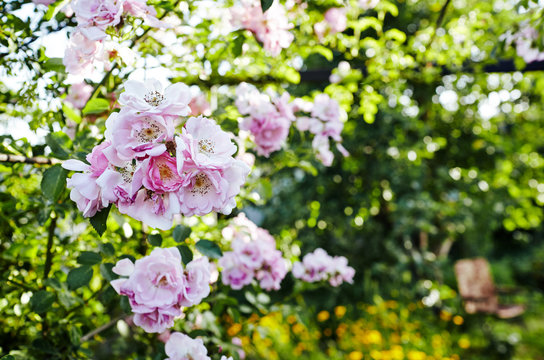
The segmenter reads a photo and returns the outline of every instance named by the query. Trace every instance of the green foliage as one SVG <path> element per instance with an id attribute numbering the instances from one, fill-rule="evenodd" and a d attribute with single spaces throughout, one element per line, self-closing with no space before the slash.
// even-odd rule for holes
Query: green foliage
<path id="1" fill-rule="evenodd" d="M 238 292 L 228 288 L 218 279 L 205 303 L 185 311 L 173 330 L 202 337 L 213 359 L 219 358 L 218 347 L 236 358 L 240 349 L 231 338 L 241 338 L 249 358 L 354 359 L 359 351 L 366 358 L 393 358 L 393 345 L 401 346 L 405 358 L 458 356 L 473 359 L 538 359 L 542 356 L 544 268 L 544 191 L 543 128 L 544 80 L 541 72 L 484 73 L 485 66 L 512 58 L 519 70 L 527 65 L 502 38 L 528 21 L 542 33 L 542 8 L 521 3 L 450 1 L 440 24 L 437 19 L 446 1 L 380 1 L 375 9 L 361 10 L 357 1 L 317 0 L 294 6 L 287 15 L 295 42 L 272 58 L 249 30 L 223 31 L 225 18 L 201 9 L 198 1 L 151 0 L 159 13 L 182 24 L 171 30 L 150 30 L 130 47 L 152 67 L 169 69 L 170 81 L 199 86 L 212 104 L 212 116 L 224 129 L 237 134 L 240 115 L 233 104 L 235 85 L 246 80 L 264 91 L 288 92 L 309 101 L 323 91 L 338 101 L 348 116 L 341 136 L 350 156 L 344 159 L 336 150 L 333 166 L 326 168 L 316 160 L 308 134 L 292 129 L 286 147 L 267 158 L 259 156 L 236 207 L 275 237 L 279 248 L 291 262 L 318 247 L 347 258 L 357 272 L 354 285 L 331 288 L 299 284 L 288 274 L 280 290 L 266 293 L 251 285 Z M 130 304 L 108 284 L 116 278 L 112 268 L 120 258 L 139 259 L 157 246 L 178 247 L 185 265 L 201 254 L 216 259 L 232 245 L 222 231 L 236 214 L 182 219 L 171 232 L 151 233 L 150 229 L 110 207 L 85 220 L 65 190 L 67 172 L 59 165 L 1 162 L 0 167 L 0 307 L 0 353 L 3 359 L 162 359 L 166 357 L 157 338 L 129 324 Z M 88 82 L 96 91 L 81 111 L 66 101 L 70 86 L 60 58 L 51 57 L 37 37 L 75 27 L 77 23 L 61 11 L 67 1 L 60 0 L 48 7 L 12 0 L 0 4 L 3 13 L 0 35 L 0 125 L 7 129 L 14 118 L 28 124 L 29 134 L 0 135 L 0 154 L 44 158 L 55 161 L 76 158 L 82 160 L 102 140 L 107 114 L 115 109 L 121 86 L 131 70 L 120 64 L 109 75 Z M 523 317 L 506 322 L 484 314 L 465 314 L 451 267 L 457 259 L 482 255 L 490 260 L 496 284 L 519 287 L 520 293 L 501 299 L 502 303 L 524 303 L 528 308 Z M 346 31 L 316 35 L 313 25 L 322 21 L 328 8 L 348 5 Z M 109 30 L 128 42 L 136 39 L 139 20 L 129 19 Z M 249 140 L 238 143 L 238 154 L 254 153 Z M 430 307 L 421 304 L 432 292 L 439 298 Z M 338 305 L 348 308 L 343 318 L 335 313 Z M 331 317 L 321 322 L 316 316 L 326 310 Z M 274 2 L 260 1 L 265 12 Z M 452 322 L 455 315 L 464 319 L 460 326 Z M 110 323 L 98 335 L 86 336 Z M 19 10 L 30 8 L 30 19 Z M 343 323 L 348 330 L 338 336 Z"/>
<path id="2" fill-rule="evenodd" d="M 195 245 L 196 249 L 204 255 L 210 258 L 217 259 L 221 257 L 222 255 L 221 249 L 219 247 L 216 243 L 208 240 L 199 240 Z"/>
<path id="3" fill-rule="evenodd" d="M 53 201 L 57 201 L 62 193 L 66 186 L 66 181 L 67 171 L 63 169 L 60 165 L 55 165 L 45 171 L 41 183 L 41 188 L 43 193 L 49 200 Z"/>

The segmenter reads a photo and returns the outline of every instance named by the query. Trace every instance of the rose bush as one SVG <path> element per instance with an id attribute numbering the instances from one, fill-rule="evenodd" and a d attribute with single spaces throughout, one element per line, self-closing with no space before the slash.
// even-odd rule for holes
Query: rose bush
<path id="1" fill-rule="evenodd" d="M 3 325 L 0 334 L 1 359 L 228 359 L 291 356 L 314 358 L 421 358 L 453 355 L 532 358 L 541 350 L 538 311 L 542 304 L 542 249 L 543 163 L 541 153 L 543 81 L 540 74 L 519 71 L 542 54 L 542 7 L 532 2 L 480 2 L 468 11 L 465 1 L 373 1 L 299 0 L 151 1 L 138 0 L 48 1 L 7 0 L 2 5 L 0 40 L 0 199 L 0 309 Z M 451 272 L 453 260 L 478 255 L 492 259 L 500 282 L 524 286 L 525 293 L 515 300 L 537 304 L 523 316 L 531 326 L 506 331 L 502 322 L 487 318 L 485 323 L 465 317 Z M 439 322 L 453 312 L 467 321 L 454 328 Z M 370 305 L 355 309 L 360 301 L 382 309 L 398 301 L 400 310 L 381 313 Z M 425 326 L 404 321 L 415 311 Z M 420 334 L 452 332 L 428 339 Z"/>

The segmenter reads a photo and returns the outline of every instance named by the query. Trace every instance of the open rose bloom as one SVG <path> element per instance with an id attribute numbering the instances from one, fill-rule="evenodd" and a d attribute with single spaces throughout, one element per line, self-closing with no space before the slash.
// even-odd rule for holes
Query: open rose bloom
<path id="1" fill-rule="evenodd" d="M 161 333 L 173 326 L 175 318 L 181 315 L 181 306 L 192 306 L 200 303 L 210 292 L 210 267 L 207 257 L 202 257 L 189 263 L 184 270 L 182 265 L 181 256 L 178 248 L 155 248 L 150 255 L 138 260 L 134 263 L 128 259 L 121 259 L 111 270 L 122 277 L 111 282 L 112 287 L 120 294 L 128 297 L 131 308 L 134 313 L 134 323 L 150 333 Z"/>
<path id="2" fill-rule="evenodd" d="M 163 89 L 160 83 L 153 81 L 143 83 L 128 81 L 119 99 L 122 106 L 120 112 L 112 113 L 106 123 L 105 141 L 96 147 L 87 158 L 90 165 L 74 160 L 67 161 L 63 166 L 67 169 L 83 172 L 72 175 L 68 182 L 72 198 L 87 218 L 111 204 L 115 204 L 119 211 L 145 223 L 150 226 L 165 230 L 172 228 L 173 216 L 180 213 L 187 216 L 208 214 L 212 211 L 229 214 L 236 205 L 235 198 L 245 182 L 250 169 L 243 161 L 233 158 L 236 148 L 229 134 L 212 120 L 204 117 L 190 117 L 186 121 L 180 133 L 175 130 L 173 121 L 189 114 L 191 110 L 188 105 L 191 100 L 189 88 L 183 84 L 175 84 Z"/>

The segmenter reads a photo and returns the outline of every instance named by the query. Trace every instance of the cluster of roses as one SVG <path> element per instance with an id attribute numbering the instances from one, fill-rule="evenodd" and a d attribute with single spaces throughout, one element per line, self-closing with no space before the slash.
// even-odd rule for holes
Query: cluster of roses
<path id="1" fill-rule="evenodd" d="M 71 188 L 70 198 L 75 201 L 85 217 L 91 217 L 111 203 L 115 203 L 119 211 L 147 224 L 165 230 L 171 228 L 174 215 L 180 213 L 187 216 L 208 214 L 213 211 L 229 214 L 236 205 L 235 197 L 244 183 L 250 168 L 243 162 L 232 157 L 236 150 L 229 134 L 225 132 L 212 120 L 202 117 L 189 117 L 180 134 L 175 133 L 174 123 L 190 112 L 189 103 L 191 99 L 189 88 L 181 83 L 171 85 L 164 90 L 158 81 L 141 82 L 130 80 L 125 83 L 125 91 L 119 96 L 119 102 L 122 106 L 120 112 L 113 112 L 106 121 L 105 141 L 95 147 L 87 157 L 89 165 L 77 160 L 67 160 L 62 166 L 68 170 L 83 171 L 72 176 L 66 184 Z"/>
<path id="2" fill-rule="evenodd" d="M 308 282 L 315 282 L 328 281 L 330 285 L 336 287 L 340 285 L 344 282 L 353 283 L 353 278 L 355 274 L 355 270 L 349 266 L 346 258 L 342 256 L 331 257 L 325 250 L 318 248 L 312 253 L 306 254 L 301 262 L 294 262 L 292 272 L 295 278 Z"/>
<path id="3" fill-rule="evenodd" d="M 126 258 L 117 262 L 111 271 L 124 277 L 111 281 L 112 287 L 121 295 L 127 296 L 134 316 L 134 323 L 150 333 L 160 333 L 173 326 L 175 318 L 181 315 L 181 306 L 187 307 L 199 304 L 201 300 L 210 294 L 210 265 L 206 256 L 192 261 L 183 270 L 181 255 L 176 247 L 171 248 L 155 248 L 151 254 L 133 262 Z"/>
<path id="4" fill-rule="evenodd" d="M 279 290 L 281 282 L 287 273 L 287 267 L 281 251 L 277 250 L 275 241 L 268 231 L 258 227 L 241 213 L 234 219 L 233 223 L 223 230 L 223 236 L 227 239 L 232 239 L 232 251 L 225 252 L 219 260 L 218 264 L 222 269 L 222 280 L 223 284 L 228 285 L 234 289 L 238 290 L 251 283 L 254 278 L 258 280 L 260 287 L 268 291 L 273 290 Z"/>
<path id="5" fill-rule="evenodd" d="M 279 150 L 284 145 L 292 123 L 296 121 L 296 127 L 301 131 L 308 131 L 315 135 L 312 144 L 318 158 L 325 166 L 331 166 L 334 157 L 330 149 L 330 139 L 336 142 L 337 149 L 345 156 L 350 155 L 341 144 L 342 139 L 341 135 L 346 115 L 336 100 L 332 99 L 327 94 L 320 94 L 316 96 L 313 103 L 298 98 L 291 102 L 289 94 L 285 91 L 281 96 L 260 93 L 255 86 L 242 82 L 236 89 L 236 99 L 235 103 L 240 113 L 247 116 L 242 119 L 239 126 L 241 130 L 249 131 L 256 146 L 258 154 L 267 157 L 273 152 Z M 302 113 L 303 115 L 297 117 L 294 113 Z"/>
<path id="6" fill-rule="evenodd" d="M 126 63 L 133 63 L 135 56 L 129 47 L 120 45 L 117 41 L 108 41 L 106 31 L 108 27 L 117 26 L 122 23 L 122 16 L 128 14 L 142 19 L 146 25 L 157 27 L 167 27 L 167 24 L 158 20 L 155 8 L 146 4 L 146 0 L 75 0 L 70 4 L 75 15 L 78 25 L 76 29 L 71 35 L 63 61 L 68 73 L 75 75 L 90 76 L 96 63 L 103 63 L 106 68 L 110 65 L 109 60 L 118 56 Z"/>
<path id="7" fill-rule="evenodd" d="M 239 5 L 235 6 L 230 9 L 231 17 L 231 22 L 233 26 L 240 27 L 251 31 L 262 44 L 264 49 L 273 56 L 278 56 L 283 48 L 288 48 L 294 39 L 294 36 L 288 31 L 294 26 L 288 22 L 285 8 L 278 1 L 274 1 L 273 5 L 263 13 L 260 0 L 241 0 Z"/>

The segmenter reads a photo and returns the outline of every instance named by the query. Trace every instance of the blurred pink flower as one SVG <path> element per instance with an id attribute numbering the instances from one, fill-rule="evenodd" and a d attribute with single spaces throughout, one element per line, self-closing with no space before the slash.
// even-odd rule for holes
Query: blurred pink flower
<path id="1" fill-rule="evenodd" d="M 325 13 L 324 17 L 331 29 L 331 32 L 335 33 L 339 32 L 343 32 L 347 27 L 346 8 L 329 8 Z"/>
<path id="2" fill-rule="evenodd" d="M 165 345 L 165 352 L 168 357 L 166 360 L 210 360 L 210 358 L 207 354 L 207 350 L 201 339 L 192 339 L 187 335 L 177 332 L 173 332 Z"/>
<path id="3" fill-rule="evenodd" d="M 93 91 L 93 87 L 85 82 L 79 82 L 71 85 L 67 93 L 66 100 L 76 108 L 81 109 L 85 106 Z"/>

